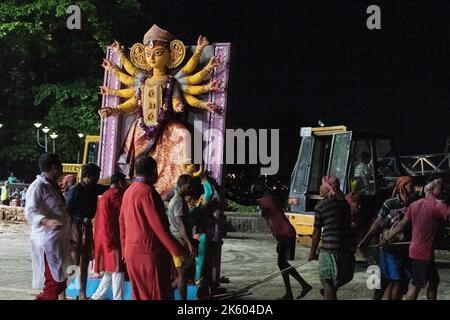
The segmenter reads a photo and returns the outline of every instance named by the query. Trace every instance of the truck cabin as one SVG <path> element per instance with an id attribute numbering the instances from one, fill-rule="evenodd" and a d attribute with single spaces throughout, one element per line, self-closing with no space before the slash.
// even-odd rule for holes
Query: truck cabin
<path id="1" fill-rule="evenodd" d="M 341 184 L 341 190 L 346 194 L 353 191 L 358 192 L 361 197 L 371 198 L 388 196 L 389 191 L 393 188 L 396 178 L 402 174 L 401 166 L 390 139 L 385 137 L 358 134 L 347 130 L 346 126 L 337 126 L 333 127 L 302 128 L 300 132 L 302 140 L 297 160 L 292 174 L 289 198 L 290 213 L 313 213 L 314 206 L 321 198 L 319 192 L 322 177 L 327 174 L 337 176 Z"/>
<path id="2" fill-rule="evenodd" d="M 86 135 L 84 141 L 84 146 L 82 150 L 78 150 L 77 163 L 63 163 L 63 176 L 70 174 L 74 175 L 79 182 L 81 178 L 81 170 L 83 165 L 87 163 L 93 163 L 98 164 L 99 144 L 100 137 L 92 135 Z M 83 150 L 82 158 L 80 160 L 80 154 Z"/>

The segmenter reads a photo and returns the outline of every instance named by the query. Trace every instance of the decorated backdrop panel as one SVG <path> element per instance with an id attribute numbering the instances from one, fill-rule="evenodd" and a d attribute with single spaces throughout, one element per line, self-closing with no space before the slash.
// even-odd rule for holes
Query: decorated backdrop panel
<path id="1" fill-rule="evenodd" d="M 221 66 L 217 67 L 214 72 L 211 80 L 218 80 L 222 82 L 223 90 L 213 92 L 208 94 L 208 100 L 213 102 L 222 109 L 219 113 L 189 111 L 187 121 L 192 133 L 192 140 L 194 143 L 194 120 L 198 120 L 202 121 L 202 132 L 197 132 L 197 134 L 202 134 L 205 139 L 203 146 L 204 160 L 205 168 L 220 186 L 222 183 L 223 161 L 224 155 L 224 142 L 227 106 L 227 92 L 229 68 L 230 50 L 230 43 L 218 43 L 207 46 L 203 51 L 200 64 L 206 62 L 214 55 L 220 55 L 223 62 Z M 101 120 L 99 158 L 99 165 L 102 169 L 101 174 L 101 178 L 105 178 L 109 177 L 117 171 L 116 163 L 118 159 L 119 152 L 126 135 L 128 128 L 137 115 L 134 114 L 122 116 L 123 115 L 111 116 Z M 109 71 L 105 71 L 104 80 L 103 85 L 116 89 L 121 89 L 121 84 L 115 75 Z M 102 108 L 116 105 L 120 103 L 119 98 L 115 96 L 102 96 Z M 110 60 L 120 66 L 120 62 L 112 47 L 107 47 L 106 59 Z M 196 47 L 190 46 L 187 51 L 193 52 Z M 195 159 L 192 155 L 191 159 Z"/>

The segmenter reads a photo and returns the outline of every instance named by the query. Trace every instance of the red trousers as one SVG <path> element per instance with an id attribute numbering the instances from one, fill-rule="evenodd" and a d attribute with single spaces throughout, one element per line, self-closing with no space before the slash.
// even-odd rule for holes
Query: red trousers
<path id="1" fill-rule="evenodd" d="M 56 282 L 53 278 L 45 255 L 44 254 L 45 270 L 44 274 L 45 278 L 45 281 L 43 290 L 40 294 L 36 296 L 36 300 L 58 300 L 58 295 L 63 292 L 66 288 L 66 281 L 60 282 Z"/>

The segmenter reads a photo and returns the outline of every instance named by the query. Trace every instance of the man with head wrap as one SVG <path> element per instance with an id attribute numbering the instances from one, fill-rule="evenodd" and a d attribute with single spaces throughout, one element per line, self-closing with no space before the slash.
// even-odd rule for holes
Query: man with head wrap
<path id="1" fill-rule="evenodd" d="M 351 211 L 350 206 L 345 199 L 343 194 L 339 188 L 340 184 L 337 176 L 323 176 L 320 188 L 320 194 L 324 199 L 317 204 L 314 210 L 315 214 L 315 218 L 311 249 L 309 257 L 309 261 L 319 259 L 319 277 L 323 286 L 325 299 L 330 300 L 337 300 L 337 289 L 352 280 L 354 271 L 354 238 L 351 228 Z M 322 246 L 319 254 L 317 254 L 319 242 L 321 238 L 323 232 Z"/>
<path id="2" fill-rule="evenodd" d="M 443 179 L 433 176 L 425 187 L 425 198 L 419 200 L 410 205 L 404 218 L 386 237 L 386 242 L 390 241 L 394 236 L 401 232 L 411 223 L 412 229 L 412 239 L 409 248 L 409 256 L 411 260 L 412 276 L 412 280 L 406 296 L 406 300 L 416 300 L 420 290 L 428 285 L 427 290 L 427 298 L 434 301 L 437 297 L 437 289 L 439 282 L 439 276 L 434 261 L 434 245 L 439 219 L 450 220 L 450 207 L 440 200 L 443 188 Z"/>
<path id="3" fill-rule="evenodd" d="M 400 176 L 397 180 L 391 197 L 384 202 L 378 214 L 377 218 L 373 223 L 367 233 L 359 243 L 358 248 L 363 252 L 370 241 L 375 235 L 379 234 L 384 230 L 389 230 L 394 222 L 403 218 L 408 203 L 418 199 L 414 197 L 414 186 L 413 179 L 409 176 Z M 379 295 L 381 299 L 383 291 L 388 300 L 400 300 L 402 297 L 402 284 L 409 279 L 408 273 L 406 268 L 408 256 L 402 251 L 395 247 L 387 248 L 380 247 L 379 259 L 378 263 L 381 272 L 382 290 Z"/>

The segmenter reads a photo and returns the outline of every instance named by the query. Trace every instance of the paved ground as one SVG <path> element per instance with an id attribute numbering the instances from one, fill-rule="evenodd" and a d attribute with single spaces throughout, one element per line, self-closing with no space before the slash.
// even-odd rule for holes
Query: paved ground
<path id="1" fill-rule="evenodd" d="M 262 279 L 278 270 L 276 262 L 275 249 L 276 245 L 272 237 L 240 234 L 236 234 L 225 240 L 224 251 L 222 258 L 222 275 L 230 278 L 231 283 L 222 286 L 231 290 L 235 290 Z M 367 264 L 362 257 L 357 257 L 357 261 L 354 279 L 338 291 L 338 299 L 353 299 L 368 300 L 372 299 L 373 291 L 367 288 Z M 252 294 L 244 299 L 276 299 L 284 294 L 284 285 L 280 276 L 250 290 Z M 450 253 L 440 251 L 437 255 L 437 261 L 441 280 L 438 295 L 439 299 L 450 300 Z M 321 299 L 319 291 L 321 287 L 318 277 L 318 261 L 313 261 L 302 266 L 297 269 L 300 273 L 314 288 L 303 300 Z M 310 249 L 297 245 L 296 254 L 296 260 L 290 263 L 294 265 L 305 262 Z M 294 295 L 298 295 L 302 288 L 295 280 L 291 278 Z M 426 299 L 424 291 L 419 298 Z"/>
<path id="2" fill-rule="evenodd" d="M 277 271 L 275 248 L 275 243 L 273 239 L 265 235 L 246 235 L 230 234 L 230 237 L 224 240 L 222 260 L 222 275 L 230 278 L 230 283 L 222 286 L 231 290 L 236 290 L 261 279 Z M 31 266 L 28 235 L 28 226 L 21 224 L 7 224 L 0 222 L 0 300 L 7 299 L 32 299 L 37 292 L 31 289 Z M 361 262 L 357 264 L 357 269 L 353 281 L 342 288 L 338 295 L 340 299 L 370 299 L 373 292 L 367 289 L 366 283 L 368 276 L 365 265 Z M 275 299 L 283 294 L 283 285 L 281 277 L 276 277 L 268 282 L 252 289 L 252 294 L 244 299 Z M 438 254 L 438 266 L 441 277 L 441 284 L 439 288 L 439 299 L 450 299 L 450 255 L 446 252 Z M 311 262 L 297 269 L 314 288 L 304 299 L 308 300 L 321 298 L 318 290 L 320 287 L 317 270 L 317 262 Z M 297 264 L 306 261 L 308 249 L 297 245 L 296 260 L 292 264 Z M 300 286 L 293 280 L 293 288 L 295 296 L 300 293 Z"/>
<path id="3" fill-rule="evenodd" d="M 31 268 L 31 262 L 29 242 L 29 227 L 24 224 L 12 224 L 0 222 L 0 300 L 11 299 L 26 300 L 33 299 L 37 292 L 31 288 L 31 281 L 32 277 Z"/>

